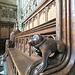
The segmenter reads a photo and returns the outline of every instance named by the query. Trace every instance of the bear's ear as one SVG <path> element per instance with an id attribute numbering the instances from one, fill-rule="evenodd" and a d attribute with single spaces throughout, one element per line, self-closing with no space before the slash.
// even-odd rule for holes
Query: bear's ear
<path id="1" fill-rule="evenodd" d="M 66 46 L 62 41 L 59 41 L 57 44 L 57 46 L 58 52 L 63 53 L 65 52 Z"/>
<path id="2" fill-rule="evenodd" d="M 41 42 L 45 37 L 43 35 L 39 35 Z"/>
<path id="3" fill-rule="evenodd" d="M 43 35 L 38 34 L 39 37 L 43 37 Z"/>

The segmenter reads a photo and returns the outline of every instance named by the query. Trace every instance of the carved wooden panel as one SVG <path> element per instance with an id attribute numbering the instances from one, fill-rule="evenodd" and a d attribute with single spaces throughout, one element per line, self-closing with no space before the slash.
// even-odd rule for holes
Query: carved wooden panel
<path id="1" fill-rule="evenodd" d="M 36 16 L 34 20 L 34 27 L 36 27 L 38 25 L 38 21 Z"/>
<path id="2" fill-rule="evenodd" d="M 40 24 L 46 23 L 45 22 L 45 12 L 42 11 L 40 14 Z"/>
<path id="3" fill-rule="evenodd" d="M 6 23 L 0 23 L 0 38 L 5 38 L 3 39 L 8 38 L 10 38 L 10 33 L 12 32 L 13 28 L 13 26 L 9 26 L 10 24 L 9 25 Z"/>
<path id="4" fill-rule="evenodd" d="M 37 10 L 34 14 L 32 14 L 33 15 L 27 18 L 27 20 L 25 20 L 24 24 L 26 24 L 26 22 L 30 22 L 30 24 L 27 24 L 26 26 L 24 26 L 25 27 L 24 29 L 26 28 L 25 32 L 27 30 L 31 29 L 31 28 L 34 28 L 32 27 L 32 24 L 33 26 L 36 27 L 47 22 L 53 19 L 56 18 L 56 3 L 55 0 L 51 2 L 50 0 L 50 3 L 44 7 L 45 4 L 39 8 L 39 10 Z M 32 21 L 30 21 L 31 19 Z M 33 20 L 32 19 L 33 19 Z M 31 22 L 32 22 L 32 23 Z M 31 25 L 30 24 L 31 24 Z M 28 25 L 28 26 L 27 26 Z M 26 27 L 27 27 L 27 28 Z M 29 28 L 28 28 L 29 27 Z"/>
<path id="5" fill-rule="evenodd" d="M 30 20 L 30 30 L 32 27 L 32 22 Z"/>
<path id="6" fill-rule="evenodd" d="M 1 38 L 9 38 L 9 28 L 7 28 L 3 27 L 2 29 L 1 27 Z"/>
<path id="7" fill-rule="evenodd" d="M 48 21 L 56 17 L 56 12 L 55 14 L 56 10 L 56 5 L 54 1 L 53 3 L 48 6 Z"/>

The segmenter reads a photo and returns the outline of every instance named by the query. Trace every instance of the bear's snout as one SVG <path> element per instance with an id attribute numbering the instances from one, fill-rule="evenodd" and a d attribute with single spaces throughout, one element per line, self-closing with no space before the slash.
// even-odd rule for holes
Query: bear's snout
<path id="1" fill-rule="evenodd" d="M 33 40 L 31 38 L 28 42 L 30 46 L 33 46 Z"/>

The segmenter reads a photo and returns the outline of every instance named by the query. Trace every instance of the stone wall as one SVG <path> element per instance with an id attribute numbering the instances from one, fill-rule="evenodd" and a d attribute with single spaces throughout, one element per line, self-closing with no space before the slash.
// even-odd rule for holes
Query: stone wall
<path id="1" fill-rule="evenodd" d="M 9 4 L 16 5 L 16 0 L 0 0 L 0 2 Z"/>
<path id="2" fill-rule="evenodd" d="M 17 17 L 17 9 L 16 0 L 0 0 L 0 21 L 9 22 L 10 21 L 11 22 L 15 22 Z"/>
<path id="3" fill-rule="evenodd" d="M 9 22 L 15 22 L 17 17 L 17 7 L 18 6 L 14 5 L 3 3 L 0 2 L 0 21 Z"/>

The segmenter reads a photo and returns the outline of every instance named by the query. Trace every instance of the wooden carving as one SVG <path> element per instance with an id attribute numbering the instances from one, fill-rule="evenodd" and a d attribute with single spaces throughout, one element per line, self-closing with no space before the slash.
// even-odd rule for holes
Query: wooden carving
<path id="1" fill-rule="evenodd" d="M 34 46 L 35 48 L 39 49 L 39 50 L 42 54 L 42 58 L 43 58 L 42 62 L 38 65 L 37 65 L 33 71 L 32 69 L 29 75 L 38 75 L 44 71 L 48 69 L 53 68 L 59 65 L 65 60 L 67 53 L 66 45 L 61 41 L 59 40 L 55 40 L 50 38 L 46 38 L 40 35 L 37 35 L 37 34 L 33 36 L 32 39 L 29 40 L 29 44 L 30 46 Z M 54 54 L 51 58 L 50 56 L 53 52 Z"/>

